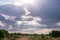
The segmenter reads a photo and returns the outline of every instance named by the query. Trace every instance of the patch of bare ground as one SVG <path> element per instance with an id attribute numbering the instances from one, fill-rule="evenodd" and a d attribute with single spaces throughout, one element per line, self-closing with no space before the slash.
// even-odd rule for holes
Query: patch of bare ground
<path id="1" fill-rule="evenodd" d="M 8 38 L 6 37 L 4 37 L 4 40 L 8 40 Z"/>
<path id="2" fill-rule="evenodd" d="M 28 40 L 28 36 L 22 36 L 22 37 L 15 39 L 18 40 Z"/>

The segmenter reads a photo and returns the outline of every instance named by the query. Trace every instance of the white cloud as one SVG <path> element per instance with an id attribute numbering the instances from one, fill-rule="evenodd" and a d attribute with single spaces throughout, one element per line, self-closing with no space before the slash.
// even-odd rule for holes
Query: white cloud
<path id="1" fill-rule="evenodd" d="M 18 6 L 22 6 L 24 4 L 19 2 L 14 2 L 14 5 Z"/>
<path id="2" fill-rule="evenodd" d="M 24 9 L 25 11 L 25 15 L 29 15 L 31 13 L 27 10 L 26 6 Z"/>
<path id="3" fill-rule="evenodd" d="M 13 26 L 11 25 L 9 25 L 8 29 L 11 30 L 13 29 Z"/>
<path id="4" fill-rule="evenodd" d="M 35 30 L 35 33 L 40 34 L 47 34 L 53 30 L 51 29 L 46 28 L 44 29 Z"/>
<path id="5" fill-rule="evenodd" d="M 5 17 L 6 21 L 7 19 L 11 20 L 15 20 L 16 17 L 15 16 L 11 16 L 4 14 L 0 14 L 1 15 L 4 17 Z"/>
<path id="6" fill-rule="evenodd" d="M 8 19 L 9 17 L 9 16 L 4 14 L 0 14 L 1 15 L 4 17 L 6 18 L 4 19 Z"/>
<path id="7" fill-rule="evenodd" d="M 35 28 L 31 28 L 29 29 L 23 29 L 22 28 L 21 33 L 26 33 L 31 34 L 29 33 L 34 34 L 34 33 L 39 34 L 50 34 L 48 33 L 54 30 L 58 30 L 59 29 L 51 28 L 52 29 L 45 28 L 41 29 L 37 28 L 39 29 Z"/>
<path id="8" fill-rule="evenodd" d="M 11 4 L 11 2 L 5 1 L 0 1 L 0 5 L 2 5 Z"/>
<path id="9" fill-rule="evenodd" d="M 41 21 L 42 19 L 38 17 L 34 17 L 33 19 L 35 20 L 32 21 Z"/>
<path id="10" fill-rule="evenodd" d="M 29 16 L 28 14 L 28 16 L 24 15 L 20 17 L 22 18 L 22 19 L 26 21 L 30 19 L 33 19 L 33 16 Z"/>
<path id="11" fill-rule="evenodd" d="M 33 21 L 41 21 L 42 19 L 38 17 L 34 17 L 30 15 L 25 16 L 27 15 L 24 15 L 20 17 L 22 18 L 22 19 L 26 21 L 27 20 L 31 19 Z"/>
<path id="12" fill-rule="evenodd" d="M 16 17 L 14 16 L 9 16 L 9 18 L 7 19 L 11 20 L 15 20 Z"/>
<path id="13" fill-rule="evenodd" d="M 52 30 L 52 29 L 41 29 L 42 27 L 46 27 L 48 25 L 41 24 L 37 22 L 42 20 L 40 17 L 36 17 L 36 16 L 34 17 L 34 16 L 29 15 L 32 13 L 27 9 L 27 5 L 25 5 L 24 10 L 25 10 L 25 14 L 23 16 L 20 17 L 22 18 L 22 21 L 16 21 L 16 24 L 15 25 L 18 25 L 16 26 L 16 30 L 19 30 L 14 32 L 21 32 L 21 33 L 38 33 L 38 34 L 45 33 L 45 34 Z M 4 1 L 0 1 L 0 5 L 5 5 L 6 4 L 24 5 L 18 2 L 12 2 L 10 1 L 10 2 L 9 1 L 4 2 Z M 9 15 L 1 14 L 2 16 L 5 17 L 6 21 L 8 19 L 8 20 L 15 20 L 16 17 L 15 16 L 9 16 Z M 8 27 L 8 30 L 11 30 L 14 29 L 12 25 L 8 25 L 9 27 Z M 2 22 L 0 22 L 0 25 L 3 26 L 4 24 Z M 60 23 L 57 23 L 58 25 L 60 25 Z M 32 19 L 30 21 L 27 20 Z M 22 27 L 21 29 L 20 27 Z M 38 29 L 39 27 L 40 29 Z M 23 25 L 23 26 L 20 26 Z M 14 25 L 14 24 L 13 24 Z"/>
<path id="14" fill-rule="evenodd" d="M 19 25 L 23 23 L 22 21 L 16 21 L 18 25 L 19 23 Z"/>
<path id="15" fill-rule="evenodd" d="M 39 29 L 39 28 L 21 29 L 22 30 L 14 31 L 14 32 L 18 33 L 19 31 L 20 33 L 24 33 L 24 34 L 27 33 L 27 34 L 33 34 L 36 33 L 36 34 L 47 34 L 53 30 L 55 30 L 55 29 L 48 29 L 48 28 Z M 11 31 L 10 32 L 11 32 Z M 13 32 L 13 31 L 12 32 Z"/>
<path id="16" fill-rule="evenodd" d="M 47 26 L 48 25 L 41 24 L 35 21 L 16 21 L 17 28 L 18 27 L 20 27 L 20 29 L 25 29 L 36 28 L 42 28 Z"/>
<path id="17" fill-rule="evenodd" d="M 55 24 L 59 26 L 60 26 L 60 22 L 59 22 L 57 23 Z"/>
<path id="18" fill-rule="evenodd" d="M 4 26 L 4 24 L 1 20 L 0 22 L 0 26 Z"/>

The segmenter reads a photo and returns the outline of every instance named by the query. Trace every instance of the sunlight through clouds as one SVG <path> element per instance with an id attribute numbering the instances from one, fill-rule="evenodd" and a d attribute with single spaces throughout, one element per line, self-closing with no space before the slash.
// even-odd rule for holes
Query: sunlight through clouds
<path id="1" fill-rule="evenodd" d="M 25 11 L 25 15 L 29 15 L 31 13 L 27 10 L 26 6 L 24 9 Z"/>
<path id="2" fill-rule="evenodd" d="M 2 5 L 13 4 L 15 2 L 11 1 L 0 1 L 0 5 Z"/>
<path id="3" fill-rule="evenodd" d="M 4 26 L 4 25 L 0 20 L 0 26 Z"/>
<path id="4" fill-rule="evenodd" d="M 54 30 L 58 29 L 59 28 L 60 30 L 60 10 L 59 12 L 60 8 L 60 1 L 56 0 L 0 0 L 0 22 L 1 20 L 0 25 L 0 29 L 4 29 L 9 31 L 12 32 L 12 31 L 15 32 L 30 33 L 33 33 L 31 32 L 36 33 L 47 33 L 53 29 L 51 28 L 56 28 Z M 50 28 L 52 29 L 49 29 Z M 45 31 L 44 32 L 44 30 L 45 30 Z"/>
<path id="5" fill-rule="evenodd" d="M 34 0 L 18 0 L 14 3 L 17 7 L 18 6 L 26 5 L 27 7 L 27 4 L 34 4 Z"/>
<path id="6" fill-rule="evenodd" d="M 3 15 L 1 16 L 5 17 L 5 19 L 8 19 L 10 17 L 8 15 L 4 15 L 3 13 L 1 14 L 0 15 Z"/>
<path id="7" fill-rule="evenodd" d="M 16 21 L 18 25 L 19 23 L 19 25 L 23 23 L 22 21 Z"/>
<path id="8" fill-rule="evenodd" d="M 34 20 L 32 21 L 41 21 L 42 19 L 38 17 L 33 18 Z"/>
<path id="9" fill-rule="evenodd" d="M 2 13 L 1 15 L 0 13 L 1 16 L 5 17 L 6 20 L 9 20 L 7 19 L 11 20 L 15 20 L 16 17 L 14 16 L 10 16 Z"/>
<path id="10" fill-rule="evenodd" d="M 22 3 L 28 4 L 31 3 L 29 4 L 34 4 L 34 0 L 22 0 Z"/>
<path id="11" fill-rule="evenodd" d="M 14 2 L 14 5 L 19 6 L 23 5 L 23 3 L 18 2 Z"/>
<path id="12" fill-rule="evenodd" d="M 55 24 L 59 25 L 57 26 L 60 26 L 60 22 L 59 22 Z"/>
<path id="13" fill-rule="evenodd" d="M 36 17 L 29 15 L 32 13 L 28 10 L 27 5 L 28 4 L 34 5 L 32 4 L 32 0 L 22 0 L 21 5 L 20 5 L 21 4 L 17 2 L 16 4 L 21 6 L 23 6 L 23 4 L 26 5 L 22 8 L 24 8 L 25 14 L 21 16 L 22 21 L 16 21 L 18 25 L 22 26 L 21 27 L 21 31 L 23 29 L 35 28 L 44 26 L 46 26 L 39 23 L 37 22 L 43 20 L 39 17 L 38 17 L 34 16 Z M 32 19 L 29 21 L 27 20 Z M 26 29 L 26 31 L 27 31 L 27 30 Z"/>

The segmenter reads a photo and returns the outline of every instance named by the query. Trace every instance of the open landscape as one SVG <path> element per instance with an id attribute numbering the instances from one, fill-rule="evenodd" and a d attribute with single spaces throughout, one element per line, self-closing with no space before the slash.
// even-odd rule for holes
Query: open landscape
<path id="1" fill-rule="evenodd" d="M 0 40 L 60 40 L 60 0 L 0 0 Z"/>
<path id="2" fill-rule="evenodd" d="M 8 33 L 8 32 L 4 30 L 0 30 L 0 39 L 3 40 L 60 40 L 60 31 L 53 31 L 48 34 L 28 34 L 16 33 Z"/>

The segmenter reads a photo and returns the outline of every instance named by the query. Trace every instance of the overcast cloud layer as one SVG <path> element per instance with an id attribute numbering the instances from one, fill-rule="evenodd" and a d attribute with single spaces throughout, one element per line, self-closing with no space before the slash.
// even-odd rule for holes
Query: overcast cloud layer
<path id="1" fill-rule="evenodd" d="M 29 33 L 44 33 L 45 32 L 46 33 L 47 33 L 52 30 L 59 30 L 60 28 L 60 0 L 38 0 L 35 4 L 34 6 L 30 5 L 29 4 L 27 8 L 30 13 L 28 16 L 25 15 L 26 11 L 25 13 L 24 7 L 20 6 L 18 6 L 14 5 L 15 0 L 11 1 L 13 0 L 0 0 L 0 29 L 4 29 L 9 31 L 10 32 L 16 32 Z M 23 19 L 22 16 L 24 16 L 28 18 L 25 20 L 28 20 L 23 22 Z M 36 18 L 36 19 L 35 20 L 35 18 Z M 36 20 L 37 19 L 39 20 Z M 31 23 L 32 23 L 32 24 L 31 25 Z M 38 30 L 38 31 L 37 32 L 37 30 Z M 46 32 L 46 31 L 47 31 L 48 32 Z M 42 32 L 42 31 L 43 31 L 43 32 Z"/>

